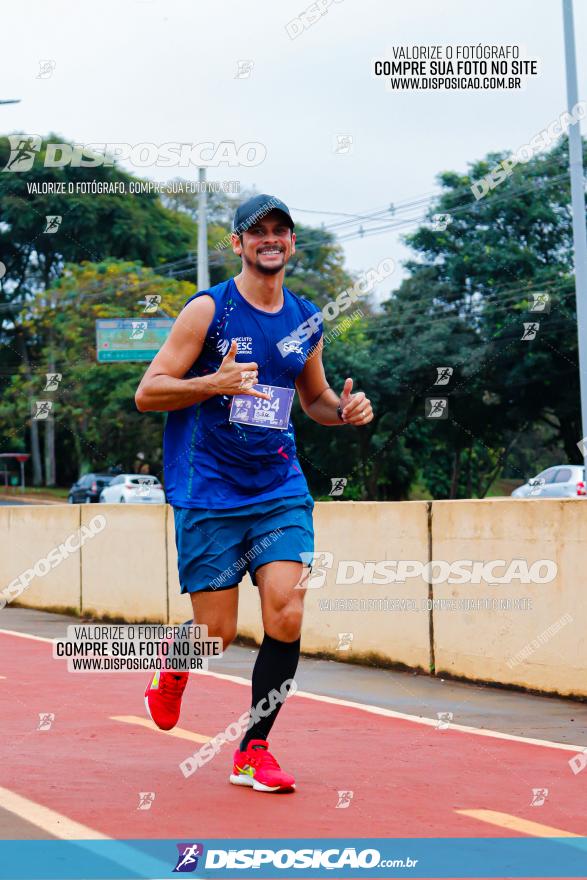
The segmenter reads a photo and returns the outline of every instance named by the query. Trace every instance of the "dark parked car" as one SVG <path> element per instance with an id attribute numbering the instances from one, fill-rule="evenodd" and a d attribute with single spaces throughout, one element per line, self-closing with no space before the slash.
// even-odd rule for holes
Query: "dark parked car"
<path id="1" fill-rule="evenodd" d="M 83 476 L 70 488 L 68 497 L 67 499 L 68 503 L 98 503 L 101 491 L 113 480 L 115 475 L 90 473 Z"/>

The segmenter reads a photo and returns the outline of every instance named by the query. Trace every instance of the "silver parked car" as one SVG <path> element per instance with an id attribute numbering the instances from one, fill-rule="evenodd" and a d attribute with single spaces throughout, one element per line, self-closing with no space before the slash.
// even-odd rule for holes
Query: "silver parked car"
<path id="1" fill-rule="evenodd" d="M 521 498 L 587 498 L 587 493 L 585 481 L 585 468 L 581 465 L 560 465 L 546 469 L 523 485 L 515 489 L 512 493 L 512 497 Z"/>
<path id="2" fill-rule="evenodd" d="M 99 499 L 101 503 L 165 503 L 165 495 L 162 485 L 156 477 L 146 474 L 122 474 L 115 477 L 109 485 L 102 490 Z"/>

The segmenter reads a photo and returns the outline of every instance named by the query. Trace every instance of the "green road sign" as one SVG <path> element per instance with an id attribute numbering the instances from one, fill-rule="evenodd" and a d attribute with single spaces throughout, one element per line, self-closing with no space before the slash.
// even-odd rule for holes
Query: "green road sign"
<path id="1" fill-rule="evenodd" d="M 96 350 L 98 363 L 113 362 L 147 362 L 152 360 L 165 341 L 173 325 L 174 321 L 168 318 L 142 318 L 138 319 L 104 319 L 96 320 Z"/>

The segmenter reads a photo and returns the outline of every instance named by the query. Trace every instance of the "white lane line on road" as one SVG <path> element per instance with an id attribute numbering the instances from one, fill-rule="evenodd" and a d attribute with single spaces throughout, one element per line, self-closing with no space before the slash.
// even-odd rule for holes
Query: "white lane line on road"
<path id="1" fill-rule="evenodd" d="M 100 858 L 123 866 L 134 874 L 137 869 L 137 860 L 140 860 L 140 869 L 150 877 L 162 877 L 169 873 L 169 865 L 134 849 L 123 841 L 119 841 L 71 819 L 60 813 L 22 796 L 4 787 L 0 787 L 0 807 L 61 840 L 77 843 L 80 847 Z M 99 846 L 92 845 L 92 841 L 111 841 L 112 845 L 107 850 Z M 83 856 L 80 851 L 80 863 L 87 864 L 87 855 Z"/>
<path id="2" fill-rule="evenodd" d="M 52 643 L 53 639 L 38 636 L 26 633 L 4 629 L 0 629 L 0 634 L 4 634 L 37 641 Z"/>
<path id="3" fill-rule="evenodd" d="M 459 809 L 455 812 L 499 827 L 536 837 L 567 837 L 584 839 L 581 835 L 551 826 L 498 811 L 482 809 Z"/>
<path id="4" fill-rule="evenodd" d="M 110 716 L 110 720 L 139 726 L 160 734 L 164 734 L 174 737 L 199 743 L 206 743 L 211 741 L 212 737 L 194 732 L 184 728 L 178 727 L 168 730 L 163 730 L 157 727 L 154 722 L 148 719 L 132 715 L 126 715 L 122 716 Z"/>
<path id="5" fill-rule="evenodd" d="M 299 690 L 294 695 L 317 701 L 354 709 L 386 717 L 393 718 L 432 727 L 438 727 L 438 719 L 434 719 L 412 715 L 381 707 Z M 445 735 L 451 730 L 474 735 L 573 752 L 585 752 L 585 746 L 555 742 L 462 725 L 450 722 L 448 729 L 439 732 L 439 736 Z M 209 671 L 199 670 L 190 674 L 211 677 L 250 687 L 251 681 L 243 677 Z M 52 643 L 53 639 L 15 631 L 0 629 L 0 634 L 11 635 L 43 642 Z"/>
<path id="6" fill-rule="evenodd" d="M 22 819 L 35 825 L 55 837 L 65 840 L 87 839 L 96 840 L 108 840 L 112 838 L 73 820 L 51 809 L 0 786 L 0 807 L 12 813 Z"/>

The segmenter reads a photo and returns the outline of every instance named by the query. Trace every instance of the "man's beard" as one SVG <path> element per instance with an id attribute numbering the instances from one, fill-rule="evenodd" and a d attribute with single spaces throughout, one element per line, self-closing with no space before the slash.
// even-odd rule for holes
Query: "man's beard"
<path id="1" fill-rule="evenodd" d="M 256 269 L 259 273 L 267 275 L 272 275 L 280 273 L 285 265 L 285 258 L 280 266 L 264 266 L 256 259 L 253 263 L 243 252 L 243 258 L 248 267 Z"/>

